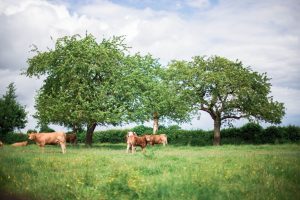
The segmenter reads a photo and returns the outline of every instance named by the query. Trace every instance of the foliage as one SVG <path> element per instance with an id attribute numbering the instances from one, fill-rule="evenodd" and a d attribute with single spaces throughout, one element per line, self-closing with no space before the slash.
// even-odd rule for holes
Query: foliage
<path id="1" fill-rule="evenodd" d="M 40 125 L 40 130 L 39 131 L 40 133 L 44 133 L 55 132 L 55 130 L 49 127 L 47 124 L 43 123 Z"/>
<path id="2" fill-rule="evenodd" d="M 259 124 L 255 123 L 249 123 L 241 127 L 241 132 L 243 135 L 243 139 L 246 141 L 244 142 L 250 141 L 254 141 L 259 138 L 262 134 L 263 133 L 263 129 Z"/>
<path id="3" fill-rule="evenodd" d="M 195 111 L 200 110 L 209 113 L 214 121 L 214 144 L 218 145 L 220 142 L 220 128 L 222 123 L 226 122 L 230 123 L 234 119 L 247 118 L 251 121 L 258 120 L 273 123 L 280 123 L 285 113 L 285 109 L 283 104 L 273 100 L 273 97 L 269 96 L 271 85 L 269 79 L 265 73 L 259 74 L 258 72 L 252 71 L 250 67 L 244 67 L 241 61 L 231 61 L 225 58 L 215 56 L 208 58 L 197 56 L 190 62 L 184 61 L 174 61 L 169 64 L 168 72 L 170 85 L 174 85 L 186 99 Z"/>
<path id="4" fill-rule="evenodd" d="M 185 121 L 189 119 L 189 107 L 181 101 L 180 97 L 164 80 L 164 71 L 157 59 L 153 58 L 150 54 L 143 56 L 139 54 L 132 55 L 126 54 L 128 48 L 122 37 L 114 37 L 111 39 L 103 39 L 99 44 L 92 35 L 87 35 L 83 39 L 77 35 L 70 37 L 65 37 L 61 38 L 56 41 L 55 49 L 41 52 L 36 48 L 32 51 L 38 54 L 28 60 L 29 66 L 25 73 L 28 77 L 35 76 L 39 77 L 45 75 L 46 79 L 36 98 L 36 117 L 43 123 L 54 123 L 70 127 L 88 125 L 87 131 L 96 123 L 102 125 L 110 124 L 115 125 L 132 121 L 139 122 L 143 122 L 153 118 L 153 114 L 157 112 L 157 118 L 162 119 L 168 118 L 178 121 Z"/>
<path id="5" fill-rule="evenodd" d="M 158 123 L 159 120 L 170 119 L 179 122 L 188 121 L 190 118 L 189 112 L 190 112 L 188 105 L 181 97 L 174 88 L 165 81 L 167 74 L 166 70 L 162 68 L 158 60 L 149 55 L 142 57 L 138 54 L 136 54 L 134 61 L 137 62 L 133 65 L 139 66 L 132 77 L 133 79 L 135 89 L 136 104 L 134 113 L 139 122 L 143 122 L 151 120 L 154 120 L 154 129 L 158 128 L 159 124 Z M 157 130 L 152 130 L 155 132 Z"/>
<path id="6" fill-rule="evenodd" d="M 110 39 L 103 39 L 99 44 L 92 35 L 87 35 L 83 38 L 77 35 L 70 37 L 64 37 L 57 40 L 55 45 L 55 49 L 42 52 L 37 49 L 32 50 L 37 54 L 28 60 L 29 66 L 25 74 L 30 77 L 35 76 L 39 77 L 45 74 L 46 78 L 36 98 L 36 117 L 43 123 L 51 123 L 58 124 L 70 127 L 76 126 L 78 127 L 87 126 L 87 142 L 91 143 L 91 138 L 96 125 L 116 125 L 132 121 L 143 120 L 143 113 L 139 113 L 140 100 L 137 98 L 140 93 L 141 88 L 137 89 L 138 80 L 144 80 L 154 61 L 149 55 L 144 57 L 137 54 L 132 56 L 126 53 L 128 48 L 122 37 L 114 37 Z"/>
<path id="7" fill-rule="evenodd" d="M 127 130 L 110 130 L 106 131 L 96 131 L 94 137 L 95 141 L 98 141 L 102 143 L 115 143 L 126 142 L 126 138 Z"/>
<path id="8" fill-rule="evenodd" d="M 152 133 L 152 128 L 151 127 L 147 127 L 143 125 L 138 125 L 140 126 L 137 126 L 133 128 L 132 127 L 132 131 L 136 132 L 139 136 L 141 134 L 144 133 Z"/>
<path id="9" fill-rule="evenodd" d="M 113 145 L 101 144 L 91 148 L 75 147 L 69 146 L 67 154 L 62 155 L 58 146 L 46 146 L 44 155 L 36 144 L 25 147 L 15 148 L 7 146 L 0 150 L 0 182 L 1 188 L 0 199 L 4 193 L 16 197 L 7 199 L 93 199 L 220 199 L 280 199 L 300 199 L 300 168 L 299 145 L 247 145 L 237 146 L 225 145 L 217 148 L 205 147 L 183 147 L 169 146 L 165 148 L 161 147 L 148 147 L 143 155 L 138 147 L 136 155 L 129 155 L 125 153 L 126 146 L 118 144 Z"/>
<path id="10" fill-rule="evenodd" d="M 255 123 L 250 123 L 238 128 L 229 128 L 221 130 L 222 138 L 222 144 L 266 144 L 289 143 L 300 143 L 300 127 L 294 126 L 279 127 L 275 126 L 271 126 L 264 129 L 259 125 Z M 213 131 L 195 130 L 190 130 L 174 129 L 172 125 L 158 131 L 158 134 L 166 134 L 168 138 L 168 143 L 171 145 L 176 145 L 183 146 L 181 145 L 200 146 L 210 146 L 213 139 Z M 95 131 L 94 136 L 94 143 L 125 143 L 126 139 L 125 137 L 128 131 L 135 131 L 138 135 L 151 134 L 152 128 L 141 125 L 133 128 L 129 130 L 125 129 L 119 130 L 114 129 L 112 130 L 99 131 Z M 28 139 L 26 134 L 17 134 L 9 133 L 6 138 L 3 136 L 0 140 L 1 140 L 7 143 L 12 143 Z M 77 138 L 79 143 L 85 143 L 86 133 L 82 131 L 77 133 Z"/>
<path id="11" fill-rule="evenodd" d="M 169 128 L 167 129 L 172 130 L 181 130 L 181 127 L 178 125 L 171 125 L 167 127 Z"/>
<path id="12" fill-rule="evenodd" d="M 20 142 L 27 141 L 28 139 L 28 138 L 27 134 L 20 133 L 16 133 L 10 132 L 6 134 L 1 137 L 0 140 L 6 144 L 11 144 L 16 142 Z"/>
<path id="13" fill-rule="evenodd" d="M 31 133 L 37 133 L 37 130 L 33 129 L 28 129 L 26 133 L 28 134 Z"/>
<path id="14" fill-rule="evenodd" d="M 15 128 L 19 129 L 24 128 L 26 123 L 27 123 L 25 107 L 21 106 L 17 101 L 17 97 L 15 93 L 15 88 L 14 83 L 10 83 L 7 88 L 6 94 L 1 98 L 0 99 L 0 134 L 6 134 L 10 132 L 14 131 Z"/>
<path id="15" fill-rule="evenodd" d="M 300 143 L 300 127 L 293 126 L 281 127 L 272 126 L 264 129 L 259 124 L 253 123 L 249 123 L 239 128 L 229 128 L 221 130 L 222 138 L 222 144 L 264 144 L 287 143 Z M 168 143 L 172 145 L 180 145 L 203 146 L 210 146 L 213 139 L 213 131 L 193 130 L 189 130 L 173 129 L 173 125 L 165 128 L 158 131 L 158 134 L 166 134 L 168 138 Z M 125 143 L 125 136 L 129 130 L 107 130 L 107 131 L 95 131 L 94 142 L 97 143 Z M 142 125 L 130 129 L 131 131 L 135 131 L 138 135 L 150 134 L 152 129 L 151 127 L 147 127 Z M 85 135 L 82 131 L 82 133 L 78 134 L 79 142 L 84 142 Z"/>
<path id="16" fill-rule="evenodd" d="M 36 76 L 47 75 L 44 84 L 40 90 L 36 99 L 37 118 L 44 123 L 50 122 L 64 125 L 83 124 L 88 124 L 92 122 L 98 122 L 101 124 L 117 124 L 123 121 L 125 99 L 130 96 L 124 92 L 120 79 L 121 74 L 126 63 L 127 58 L 124 53 L 127 48 L 122 42 L 122 38 L 115 37 L 110 40 L 103 39 L 101 43 L 97 43 L 96 39 L 91 35 L 81 38 L 76 35 L 71 37 L 64 37 L 57 40 L 54 50 L 50 50 L 46 52 L 40 52 L 36 50 L 37 55 L 32 58 L 28 59 L 29 66 L 26 72 L 26 76 Z M 121 97 L 121 89 L 124 93 Z"/>

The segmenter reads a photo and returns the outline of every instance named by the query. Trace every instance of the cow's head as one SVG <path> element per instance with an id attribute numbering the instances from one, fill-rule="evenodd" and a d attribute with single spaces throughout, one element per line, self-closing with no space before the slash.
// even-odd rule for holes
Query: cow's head
<path id="1" fill-rule="evenodd" d="M 149 142 L 151 141 L 151 135 L 145 135 L 146 141 Z"/>
<path id="2" fill-rule="evenodd" d="M 138 135 L 134 132 L 130 131 L 127 133 L 127 137 L 132 136 L 132 135 L 136 136 Z"/>
<path id="3" fill-rule="evenodd" d="M 34 140 L 36 137 L 36 133 L 30 133 L 28 136 L 28 137 L 30 140 Z"/>

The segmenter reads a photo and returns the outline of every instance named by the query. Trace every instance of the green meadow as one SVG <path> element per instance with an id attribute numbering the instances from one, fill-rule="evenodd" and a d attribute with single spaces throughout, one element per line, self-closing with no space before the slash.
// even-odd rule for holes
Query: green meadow
<path id="1" fill-rule="evenodd" d="M 166 147 L 159 146 L 147 147 L 146 152 L 142 153 L 138 147 L 136 154 L 127 154 L 125 144 L 94 144 L 92 148 L 86 148 L 82 145 L 73 147 L 69 145 L 67 149 L 67 154 L 62 155 L 59 146 L 47 146 L 43 154 L 36 145 L 16 148 L 7 145 L 0 149 L 0 188 L 2 196 L 18 199 L 89 199 L 173 199 L 253 199 L 300 199 L 300 145 L 296 144 L 268 145 L 245 145 L 237 146 L 231 145 L 198 147 L 184 146 L 174 146 L 170 145 Z"/>

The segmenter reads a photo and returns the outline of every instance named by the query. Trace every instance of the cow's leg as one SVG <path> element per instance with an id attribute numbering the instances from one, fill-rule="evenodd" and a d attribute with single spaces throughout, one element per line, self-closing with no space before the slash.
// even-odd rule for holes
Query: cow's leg
<path id="1" fill-rule="evenodd" d="M 132 153 L 136 152 L 135 151 L 135 146 L 133 144 L 131 147 Z"/>
<path id="2" fill-rule="evenodd" d="M 144 154 L 145 150 L 145 147 L 142 147 L 142 151 Z"/>
<path id="3" fill-rule="evenodd" d="M 43 154 L 44 152 L 45 144 L 39 144 L 40 148 L 42 152 Z"/>
<path id="4" fill-rule="evenodd" d="M 127 144 L 127 153 L 129 153 L 130 145 L 131 144 Z"/>
<path id="5" fill-rule="evenodd" d="M 63 154 L 66 153 L 66 144 L 64 142 L 60 142 L 60 144 L 62 151 Z"/>

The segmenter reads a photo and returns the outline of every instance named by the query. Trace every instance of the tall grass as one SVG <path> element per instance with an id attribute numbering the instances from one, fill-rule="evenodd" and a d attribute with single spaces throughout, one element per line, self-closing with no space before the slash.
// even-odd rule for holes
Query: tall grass
<path id="1" fill-rule="evenodd" d="M 0 187 L 4 193 L 29 199 L 300 199 L 300 146 L 295 144 L 277 145 L 265 145 L 257 146 L 251 145 L 237 146 L 227 145 L 219 147 L 192 147 L 186 146 L 178 147 L 172 146 L 162 147 L 158 146 L 147 147 L 146 153 L 142 153 L 138 150 L 136 154 L 125 154 L 125 144 L 99 144 L 90 149 L 82 146 L 73 147 L 69 146 L 65 155 L 61 154 L 59 147 L 47 146 L 44 154 L 33 144 L 23 148 L 14 148 L 6 146 L 0 150 Z"/>

